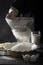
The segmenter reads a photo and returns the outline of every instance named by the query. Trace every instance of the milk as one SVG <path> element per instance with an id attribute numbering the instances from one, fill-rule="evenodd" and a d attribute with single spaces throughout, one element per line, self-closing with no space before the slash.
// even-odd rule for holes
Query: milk
<path id="1" fill-rule="evenodd" d="M 40 42 L 40 30 L 37 34 L 32 32 L 31 33 L 31 42 L 37 44 L 41 43 Z"/>

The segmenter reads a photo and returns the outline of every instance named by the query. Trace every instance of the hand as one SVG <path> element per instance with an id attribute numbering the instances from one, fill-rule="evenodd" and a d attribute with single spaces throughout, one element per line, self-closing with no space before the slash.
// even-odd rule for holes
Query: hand
<path id="1" fill-rule="evenodd" d="M 6 14 L 6 18 L 12 19 L 18 15 L 18 10 L 15 8 L 11 7 L 9 10 L 7 16 Z"/>

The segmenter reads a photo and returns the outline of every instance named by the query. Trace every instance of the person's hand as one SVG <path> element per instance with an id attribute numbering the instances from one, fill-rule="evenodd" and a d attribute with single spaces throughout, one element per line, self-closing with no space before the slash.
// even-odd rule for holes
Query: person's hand
<path id="1" fill-rule="evenodd" d="M 6 14 L 6 18 L 12 19 L 18 15 L 18 10 L 15 8 L 11 7 L 9 10 L 7 16 Z"/>

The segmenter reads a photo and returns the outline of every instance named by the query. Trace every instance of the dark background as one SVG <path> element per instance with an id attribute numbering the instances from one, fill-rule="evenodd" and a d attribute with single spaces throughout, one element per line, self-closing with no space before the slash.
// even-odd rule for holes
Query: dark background
<path id="1" fill-rule="evenodd" d="M 8 26 L 8 24 L 6 23 L 6 21 L 5 21 L 5 17 L 11 5 L 13 3 L 13 1 L 15 1 L 15 0 L 0 0 L 0 42 L 13 42 L 13 41 L 16 41 L 11 31 L 10 27 Z M 39 12 L 39 19 L 35 21 L 36 28 L 38 29 L 39 26 L 39 29 L 41 31 L 41 36 L 42 36 L 42 30 L 41 30 L 41 26 L 40 26 L 40 12 Z M 39 8 L 39 10 L 38 11 L 40 10 L 40 5 L 39 5 L 39 1 L 37 1 L 35 4 L 38 4 L 39 6 L 38 8 Z M 41 37 L 41 41 L 42 41 L 42 37 Z M 34 0 L 32 2 L 35 2 Z M 34 7 L 35 8 L 35 7 Z M 36 9 L 37 9 L 37 8 Z M 37 10 L 36 10 L 37 11 Z"/>
<path id="2" fill-rule="evenodd" d="M 7 15 L 8 10 L 10 7 L 10 6 L 14 0 L 0 0 L 0 42 L 10 42 L 15 41 L 15 39 L 12 33 L 10 28 L 6 22 L 5 19 L 6 13 Z"/>

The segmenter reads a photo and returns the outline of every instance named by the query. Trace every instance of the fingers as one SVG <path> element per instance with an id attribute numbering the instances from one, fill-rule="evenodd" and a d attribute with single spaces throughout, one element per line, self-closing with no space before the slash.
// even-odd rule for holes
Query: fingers
<path id="1" fill-rule="evenodd" d="M 11 7 L 9 10 L 7 16 L 6 14 L 6 18 L 12 19 L 18 15 L 18 10 L 15 8 Z"/>

